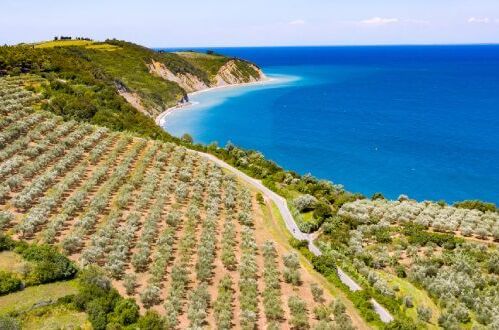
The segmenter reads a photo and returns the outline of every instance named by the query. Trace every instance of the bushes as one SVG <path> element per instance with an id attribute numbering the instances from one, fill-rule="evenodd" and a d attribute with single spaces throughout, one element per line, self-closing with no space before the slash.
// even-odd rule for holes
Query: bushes
<path id="1" fill-rule="evenodd" d="M 279 271 L 276 264 L 277 254 L 274 243 L 270 241 L 266 241 L 263 247 L 264 263 L 264 271 L 263 275 L 265 284 L 265 289 L 263 293 L 263 301 L 265 313 L 268 321 L 277 321 L 283 318 L 284 314 L 282 307 L 281 292 L 279 280 Z"/>
<path id="2" fill-rule="evenodd" d="M 317 283 L 312 283 L 310 288 L 313 296 L 314 301 L 318 303 L 323 303 L 324 301 L 324 292 L 323 288 L 316 284 Z"/>
<path id="3" fill-rule="evenodd" d="M 129 295 L 133 295 L 135 291 L 137 280 L 137 276 L 134 274 L 126 274 L 124 277 L 124 286 L 127 294 Z"/>
<path id="4" fill-rule="evenodd" d="M 17 249 L 21 254 L 23 258 L 34 263 L 34 266 L 26 280 L 27 285 L 33 285 L 52 282 L 61 280 L 65 280 L 73 278 L 77 272 L 75 265 L 69 259 L 58 252 L 53 246 L 45 245 L 29 245 L 27 248 L 21 247 Z"/>
<path id="5" fill-rule="evenodd" d="M 291 314 L 291 318 L 290 323 L 294 328 L 299 329 L 306 329 L 309 327 L 308 316 L 308 312 L 306 303 L 302 299 L 297 296 L 291 296 L 288 300 L 288 305 L 290 309 Z"/>
<path id="6" fill-rule="evenodd" d="M 287 283 L 291 283 L 294 285 L 299 285 L 301 281 L 300 272 L 299 273 L 300 265 L 299 260 L 297 254 L 295 253 L 290 253 L 288 254 L 283 256 L 283 259 L 285 267 L 284 274 L 284 278 Z"/>
<path id="7" fill-rule="evenodd" d="M 15 247 L 15 242 L 8 236 L 2 233 L 0 233 L 0 251 L 11 250 Z"/>
<path id="8" fill-rule="evenodd" d="M 232 328 L 232 320 L 233 316 L 232 307 L 232 302 L 234 298 L 234 291 L 232 287 L 233 285 L 230 275 L 226 275 L 219 281 L 218 291 L 218 295 L 216 300 L 214 304 L 214 315 L 218 328 L 223 330 Z"/>
<path id="9" fill-rule="evenodd" d="M 431 242 L 439 246 L 444 247 L 448 249 L 453 249 L 457 244 L 465 242 L 464 240 L 456 237 L 451 234 L 447 234 L 427 232 L 423 226 L 416 224 L 406 224 L 403 228 L 404 235 L 408 236 L 409 243 L 412 245 L 424 246 Z"/>
<path id="10" fill-rule="evenodd" d="M 25 260 L 30 262 L 31 267 L 23 279 L 26 285 L 35 285 L 57 281 L 72 279 L 78 271 L 72 261 L 57 251 L 55 247 L 47 245 L 42 245 L 28 244 L 22 241 L 17 242 L 5 235 L 0 233 L 0 251 L 9 250 L 13 250 L 21 255 Z M 17 287 L 19 279 L 6 281 L 8 277 L 4 273 L 4 278 L 8 287 Z"/>
<path id="11" fill-rule="evenodd" d="M 429 322 L 432 316 L 432 312 L 430 308 L 429 308 L 425 306 L 421 305 L 417 307 L 417 314 L 419 319 L 425 322 Z"/>
<path id="12" fill-rule="evenodd" d="M 207 309 L 209 305 L 210 299 L 210 295 L 207 290 L 207 284 L 204 282 L 193 291 L 190 297 L 190 305 L 187 312 L 190 323 L 190 328 L 194 329 L 198 329 L 202 327 L 204 323 L 207 316 Z"/>
<path id="13" fill-rule="evenodd" d="M 97 330 L 109 328 L 109 329 L 118 328 L 135 324 L 132 328 L 149 329 L 164 329 L 164 324 L 161 318 L 155 313 L 149 312 L 144 316 L 139 318 L 139 308 L 133 299 L 125 299 L 121 297 L 115 289 L 113 289 L 110 281 L 102 272 L 99 268 L 91 266 L 81 271 L 78 277 L 79 289 L 79 293 L 72 298 L 72 301 L 77 308 L 88 313 L 90 322 L 92 323 L 93 328 Z"/>
<path id="14" fill-rule="evenodd" d="M 0 329 L 11 330 L 21 330 L 21 326 L 19 321 L 16 319 L 12 317 L 8 316 L 0 316 Z"/>
<path id="15" fill-rule="evenodd" d="M 139 317 L 139 308 L 133 299 L 121 299 L 116 305 L 113 312 L 109 316 L 109 323 L 125 326 L 135 323 Z"/>
<path id="16" fill-rule="evenodd" d="M 17 291 L 21 289 L 22 287 L 22 281 L 18 278 L 13 273 L 2 271 L 0 271 L 0 295 L 2 295 Z"/>
<path id="17" fill-rule="evenodd" d="M 490 203 L 484 202 L 477 200 L 467 200 L 459 202 L 458 202 L 454 204 L 455 207 L 473 210 L 473 209 L 478 210 L 482 212 L 486 212 L 488 211 L 493 212 L 497 212 L 498 210 L 495 204 L 494 203 Z"/>
<path id="18" fill-rule="evenodd" d="M 155 330 L 164 330 L 166 326 L 164 320 L 154 311 L 148 310 L 145 314 L 144 316 L 140 317 L 137 323 L 136 324 L 136 328 L 140 329 Z"/>
<path id="19" fill-rule="evenodd" d="M 307 211 L 312 210 L 314 209 L 317 203 L 317 199 L 315 197 L 308 194 L 306 194 L 298 197 L 293 200 L 293 204 L 299 212 L 303 212 Z"/>

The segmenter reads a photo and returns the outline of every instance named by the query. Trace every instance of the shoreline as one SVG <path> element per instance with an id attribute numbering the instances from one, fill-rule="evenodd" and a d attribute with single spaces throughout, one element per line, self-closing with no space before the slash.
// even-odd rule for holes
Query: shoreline
<path id="1" fill-rule="evenodd" d="M 263 85 L 267 84 L 272 83 L 278 80 L 277 78 L 270 78 L 266 76 L 262 80 L 246 83 L 230 84 L 219 86 L 212 87 L 189 93 L 186 95 L 190 98 L 195 95 L 207 92 L 224 89 L 239 88 L 254 86 Z M 163 126 L 166 120 L 166 117 L 176 111 L 188 108 L 194 105 L 199 104 L 199 102 L 192 102 L 190 101 L 185 103 L 176 105 L 167 109 L 157 116 L 155 119 L 156 124 L 163 128 Z"/>

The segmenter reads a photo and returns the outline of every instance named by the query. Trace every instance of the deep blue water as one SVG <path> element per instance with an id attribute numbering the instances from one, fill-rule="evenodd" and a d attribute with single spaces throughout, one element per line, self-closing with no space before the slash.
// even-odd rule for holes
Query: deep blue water
<path id="1" fill-rule="evenodd" d="M 404 193 L 415 199 L 446 200 L 450 202 L 466 199 L 480 199 L 499 203 L 499 46 L 476 46 L 319 47 L 253 48 L 214 49 L 218 52 L 255 61 L 269 76 L 279 78 L 274 84 L 201 93 L 191 98 L 199 104 L 183 111 L 178 111 L 167 118 L 165 128 L 177 136 L 188 131 L 197 141 L 206 143 L 217 141 L 222 146 L 229 140 L 240 146 L 259 150 L 285 168 L 327 179 L 342 184 L 349 190 L 370 195 L 378 191 L 393 199 Z"/>

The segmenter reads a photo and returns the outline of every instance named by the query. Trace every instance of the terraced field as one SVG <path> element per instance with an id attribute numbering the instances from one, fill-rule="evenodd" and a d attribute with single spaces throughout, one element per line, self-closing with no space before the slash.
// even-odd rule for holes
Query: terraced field
<path id="1" fill-rule="evenodd" d="M 30 76 L 21 78 L 4 78 L 0 80 L 0 229 L 18 239 L 56 245 L 82 267 L 92 264 L 99 264 L 113 280 L 114 285 L 122 295 L 134 298 L 143 310 L 153 309 L 163 315 L 169 328 L 205 327 L 220 328 L 305 328 L 310 326 L 351 328 L 352 324 L 342 304 L 314 282 L 312 276 L 302 268 L 297 256 L 272 240 L 271 235 L 262 229 L 265 206 L 257 202 L 255 194 L 213 163 L 182 147 L 172 144 L 138 138 L 122 133 L 113 133 L 104 128 L 64 120 L 51 114 L 32 108 L 38 97 L 22 87 L 40 82 L 38 77 Z"/>

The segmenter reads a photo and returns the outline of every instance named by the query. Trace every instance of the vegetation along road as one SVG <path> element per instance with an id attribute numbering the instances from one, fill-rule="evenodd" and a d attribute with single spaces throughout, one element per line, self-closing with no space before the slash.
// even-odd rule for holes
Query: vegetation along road
<path id="1" fill-rule="evenodd" d="M 287 228 L 296 239 L 308 241 L 308 248 L 313 254 L 317 256 L 322 254 L 319 248 L 314 243 L 312 234 L 303 233 L 298 227 L 288 207 L 287 202 L 283 197 L 277 194 L 262 184 L 260 180 L 255 179 L 247 175 L 241 171 L 212 155 L 200 152 L 196 152 L 201 156 L 214 162 L 219 166 L 228 170 L 234 174 L 239 178 L 250 184 L 262 192 L 262 194 L 274 202 L 279 210 Z M 392 321 L 393 319 L 392 315 L 382 306 L 376 301 L 373 298 L 371 302 L 372 303 L 375 311 L 383 322 L 388 323 Z M 337 269 L 340 280 L 353 291 L 361 290 L 361 287 L 339 267 Z"/>

